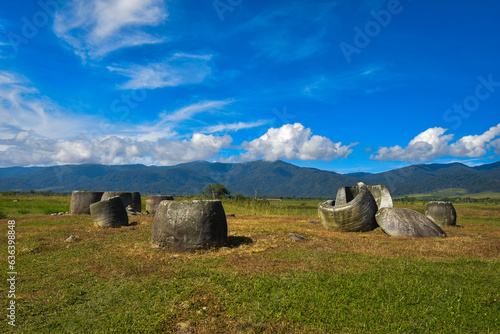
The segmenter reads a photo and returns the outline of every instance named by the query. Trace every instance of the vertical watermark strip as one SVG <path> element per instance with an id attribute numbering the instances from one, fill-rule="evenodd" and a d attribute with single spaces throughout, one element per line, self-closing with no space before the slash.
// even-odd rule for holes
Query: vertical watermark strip
<path id="1" fill-rule="evenodd" d="M 16 232 L 15 230 L 16 224 L 15 220 L 8 220 L 8 236 L 7 234 L 8 241 L 8 256 L 7 261 L 8 263 L 7 280 L 9 288 L 8 289 L 8 297 L 7 295 L 9 301 L 7 311 L 8 324 L 15 327 L 16 315 L 16 282 L 17 278 L 16 263 Z"/>

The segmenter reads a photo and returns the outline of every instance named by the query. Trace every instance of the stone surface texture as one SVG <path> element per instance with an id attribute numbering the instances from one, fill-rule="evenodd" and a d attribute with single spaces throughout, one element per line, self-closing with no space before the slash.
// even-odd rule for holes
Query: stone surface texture
<path id="1" fill-rule="evenodd" d="M 150 196 L 147 196 L 146 201 L 146 209 L 150 214 L 154 214 L 156 211 L 160 203 L 165 200 L 174 200 L 173 196 L 169 195 L 154 195 Z"/>
<path id="2" fill-rule="evenodd" d="M 456 226 L 456 222 L 457 216 L 455 208 L 451 202 L 437 201 L 430 201 L 426 207 L 425 216 L 430 219 L 439 226 Z"/>
<path id="3" fill-rule="evenodd" d="M 409 237 L 413 238 L 430 237 L 428 238 L 437 237 L 446 237 L 446 233 L 432 221 L 421 213 L 413 210 L 402 208 L 381 208 L 376 215 L 376 221 L 383 231 L 389 235 L 395 237 Z"/>
<path id="4" fill-rule="evenodd" d="M 377 205 L 374 198 L 365 184 L 360 182 L 356 187 L 339 187 L 335 201 L 330 200 L 319 204 L 318 209 L 319 216 L 322 224 L 325 228 L 335 231 L 354 232 L 370 231 L 376 228 L 377 224 L 375 220 L 375 214 L 377 210 Z"/>
<path id="5" fill-rule="evenodd" d="M 169 248 L 179 250 L 194 250 L 216 246 L 221 248 L 227 240 L 227 225 L 226 216 L 221 201 L 173 201 L 167 200 L 161 202 L 155 214 L 152 226 L 152 247 Z"/>
<path id="6" fill-rule="evenodd" d="M 128 216 L 121 197 L 117 196 L 92 204 L 90 207 L 91 215 L 95 226 L 106 228 L 109 227 L 119 227 L 123 225 L 128 225 Z"/>
<path id="7" fill-rule="evenodd" d="M 132 206 L 133 210 L 140 213 L 142 211 L 142 207 L 141 196 L 139 192 L 132 192 Z"/>
<path id="8" fill-rule="evenodd" d="M 385 185 L 369 185 L 367 187 L 370 192 L 374 198 L 377 204 L 377 208 L 380 209 L 386 207 L 393 207 L 393 203 L 392 198 L 388 189 Z"/>
<path id="9" fill-rule="evenodd" d="M 125 208 L 130 205 L 134 207 L 132 196 L 132 192 L 121 192 L 111 191 L 107 191 L 102 195 L 102 199 L 100 200 L 105 200 L 109 199 L 113 197 L 119 196 L 122 200 L 124 207 Z"/>
<path id="10" fill-rule="evenodd" d="M 90 214 L 90 205 L 101 200 L 103 192 L 95 191 L 86 191 L 83 190 L 79 191 L 73 191 L 71 196 L 70 207 L 70 214 Z"/>

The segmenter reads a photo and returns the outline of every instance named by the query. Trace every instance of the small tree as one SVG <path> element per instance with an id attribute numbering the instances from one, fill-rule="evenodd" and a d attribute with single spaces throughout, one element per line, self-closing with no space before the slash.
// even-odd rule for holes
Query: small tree
<path id="1" fill-rule="evenodd" d="M 234 200 L 238 202 L 241 201 L 245 201 L 247 199 L 244 195 L 240 194 L 236 194 L 235 196 L 234 194 Z"/>
<path id="2" fill-rule="evenodd" d="M 230 191 L 223 185 L 219 183 L 215 184 L 209 184 L 207 185 L 202 193 L 203 196 L 215 199 L 221 199 L 230 197 Z"/>

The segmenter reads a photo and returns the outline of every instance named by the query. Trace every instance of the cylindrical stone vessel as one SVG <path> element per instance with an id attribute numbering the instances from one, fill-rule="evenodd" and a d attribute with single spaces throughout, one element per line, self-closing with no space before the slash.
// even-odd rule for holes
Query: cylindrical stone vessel
<path id="1" fill-rule="evenodd" d="M 119 227 L 123 225 L 128 225 L 128 216 L 124 206 L 122 200 L 119 196 L 117 196 L 92 204 L 90 207 L 91 215 L 95 226 L 106 228 L 109 227 Z"/>
<path id="2" fill-rule="evenodd" d="M 90 214 L 90 205 L 101 200 L 103 192 L 93 191 L 88 191 L 82 190 L 80 191 L 73 191 L 71 196 L 70 209 L 70 214 Z"/>
<path id="3" fill-rule="evenodd" d="M 155 214 L 159 205 L 161 201 L 168 200 L 174 200 L 173 196 L 169 195 L 154 195 L 150 196 L 147 196 L 146 201 L 146 210 L 151 214 Z"/>
<path id="4" fill-rule="evenodd" d="M 432 201 L 427 204 L 426 208 L 425 215 L 426 216 L 439 226 L 455 226 L 457 217 L 455 208 L 451 202 L 437 201 Z"/>
<path id="5" fill-rule="evenodd" d="M 152 226 L 152 246 L 154 247 L 178 250 L 193 250 L 211 247 L 222 247 L 227 240 L 227 225 L 226 216 L 221 201 L 171 201 L 167 200 L 161 202 L 156 212 Z"/>
<path id="6" fill-rule="evenodd" d="M 134 210 L 134 211 L 139 212 L 143 211 L 142 210 L 141 196 L 139 192 L 132 192 L 132 200 L 133 204 L 132 206 Z"/>
<path id="7" fill-rule="evenodd" d="M 132 193 L 128 192 L 114 192 L 108 191 L 110 192 L 104 192 L 104 193 L 101 200 L 105 200 L 114 197 L 119 196 L 122 200 L 124 208 L 125 208 L 130 205 L 133 207 L 135 206 L 133 204 Z"/>

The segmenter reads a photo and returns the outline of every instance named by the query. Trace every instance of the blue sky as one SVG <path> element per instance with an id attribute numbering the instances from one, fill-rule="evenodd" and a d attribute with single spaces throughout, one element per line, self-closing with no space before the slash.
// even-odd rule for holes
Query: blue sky
<path id="1" fill-rule="evenodd" d="M 500 154 L 500 8 L 499 1 L 431 0 L 350 1 L 148 0 L 41 0 L 37 1 L 1 1 L 0 9 L 0 166 L 42 166 L 79 163 L 170 165 L 199 160 L 230 162 L 281 159 L 295 164 L 340 172 L 378 172 L 417 163 L 463 162 L 471 165 L 498 161 Z"/>

